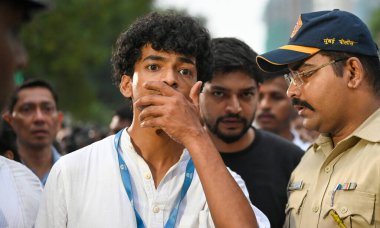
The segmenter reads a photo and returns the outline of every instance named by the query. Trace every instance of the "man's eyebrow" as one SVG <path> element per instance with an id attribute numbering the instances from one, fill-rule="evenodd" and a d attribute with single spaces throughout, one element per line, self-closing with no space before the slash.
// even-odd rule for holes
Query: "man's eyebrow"
<path id="1" fill-rule="evenodd" d="M 177 60 L 179 60 L 181 62 L 188 63 L 194 65 L 195 65 L 195 63 L 191 58 L 185 57 L 178 57 Z"/>
<path id="2" fill-rule="evenodd" d="M 150 55 L 146 57 L 142 60 L 144 61 L 149 60 L 154 60 L 163 61 L 166 59 L 164 57 L 156 55 Z"/>
<path id="3" fill-rule="evenodd" d="M 257 87 L 255 86 L 250 86 L 252 87 L 244 88 L 240 89 L 241 92 L 245 92 L 256 91 L 257 89 Z"/>
<path id="4" fill-rule="evenodd" d="M 229 91 L 231 90 L 224 87 L 216 85 L 212 85 L 211 87 L 210 85 L 210 89 L 224 91 Z M 256 86 L 252 86 L 250 87 L 239 89 L 239 91 L 244 92 L 248 91 L 257 90 L 257 87 Z"/>
<path id="5" fill-rule="evenodd" d="M 158 55 L 150 55 L 146 57 L 142 60 L 144 61 L 149 60 L 162 61 L 166 61 L 166 58 Z M 180 56 L 181 57 L 177 57 L 177 59 L 179 62 L 188 63 L 194 65 L 195 65 L 195 63 L 191 58 Z"/>
<path id="6" fill-rule="evenodd" d="M 210 89 L 215 90 L 227 91 L 229 90 L 224 87 L 216 85 L 212 85 L 211 84 Z"/>
<path id="7" fill-rule="evenodd" d="M 20 106 L 27 105 L 42 105 L 51 104 L 56 105 L 54 101 L 47 100 L 43 100 L 41 101 L 26 101 L 22 103 L 20 103 Z"/>

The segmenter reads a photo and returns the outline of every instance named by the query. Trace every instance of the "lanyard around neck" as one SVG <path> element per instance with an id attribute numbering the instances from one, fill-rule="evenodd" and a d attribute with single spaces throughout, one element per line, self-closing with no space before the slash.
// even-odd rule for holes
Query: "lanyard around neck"
<path id="1" fill-rule="evenodd" d="M 137 224 L 137 228 L 145 228 L 143 221 L 141 217 L 136 209 L 133 199 L 133 194 L 130 174 L 128 169 L 122 157 L 122 152 L 120 146 L 120 141 L 123 129 L 115 135 L 114 142 L 115 148 L 117 152 L 120 171 L 123 184 L 126 192 L 134 210 Z M 173 228 L 175 225 L 177 217 L 180 204 L 187 192 L 192 181 L 193 176 L 194 172 L 194 165 L 192 159 L 190 158 L 186 167 L 186 172 L 183 184 L 181 190 L 180 195 L 177 197 L 175 206 L 170 213 L 169 218 L 164 227 L 167 228 Z"/>

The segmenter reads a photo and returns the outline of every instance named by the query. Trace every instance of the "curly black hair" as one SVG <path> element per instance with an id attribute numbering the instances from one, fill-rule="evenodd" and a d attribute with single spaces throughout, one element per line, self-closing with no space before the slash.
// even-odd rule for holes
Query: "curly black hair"
<path id="1" fill-rule="evenodd" d="M 141 50 L 144 45 L 151 44 L 153 49 L 160 51 L 160 50 L 182 54 L 196 59 L 196 64 L 198 79 L 204 82 L 209 80 L 210 76 L 210 66 L 212 61 L 210 47 L 210 36 L 207 30 L 191 17 L 177 14 L 172 12 L 162 13 L 153 12 L 136 20 L 125 32 L 120 35 L 116 43 L 112 58 L 112 63 L 114 71 L 114 82 L 117 87 L 120 84 L 122 75 L 128 75 L 132 77 L 134 70 L 134 66 L 136 62 L 141 56 Z"/>
<path id="2" fill-rule="evenodd" d="M 263 72 L 259 68 L 256 62 L 257 53 L 250 48 L 247 44 L 240 40 L 235 38 L 214 38 L 211 42 L 211 49 L 213 57 L 213 62 L 211 72 L 214 76 L 217 73 L 228 73 L 236 71 L 242 71 L 246 73 L 253 79 L 258 83 L 261 83 L 263 79 Z"/>

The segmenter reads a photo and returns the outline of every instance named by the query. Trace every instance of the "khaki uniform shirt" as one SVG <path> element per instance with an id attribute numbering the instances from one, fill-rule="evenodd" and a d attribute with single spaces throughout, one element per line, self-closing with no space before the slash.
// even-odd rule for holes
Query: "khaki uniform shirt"
<path id="1" fill-rule="evenodd" d="M 308 150 L 297 167 L 293 172 L 291 176 L 288 188 L 288 203 L 286 207 L 286 219 L 284 227 L 305 227 L 309 228 L 318 227 L 339 227 L 338 223 L 343 223 L 347 227 L 380 227 L 380 108 L 349 136 L 340 142 L 333 149 L 331 138 L 321 135 L 316 141 Z M 335 219 L 331 213 L 335 211 Z"/>

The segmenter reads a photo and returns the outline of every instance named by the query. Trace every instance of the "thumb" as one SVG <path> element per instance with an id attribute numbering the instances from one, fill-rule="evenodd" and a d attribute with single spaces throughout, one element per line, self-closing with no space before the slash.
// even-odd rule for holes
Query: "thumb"
<path id="1" fill-rule="evenodd" d="M 198 110 L 199 104 L 199 96 L 202 85 L 202 83 L 203 82 L 200 81 L 196 82 L 193 86 L 190 91 L 190 95 L 189 93 L 190 98 L 192 101 L 192 102 L 197 108 Z"/>
<path id="2" fill-rule="evenodd" d="M 191 89 L 189 96 L 192 101 L 192 102 L 196 109 L 198 116 L 200 122 L 203 127 L 203 122 L 201 117 L 199 105 L 199 97 L 201 90 L 202 86 L 202 82 L 200 81 L 198 81 Z"/>

